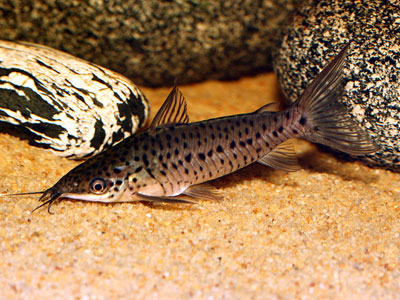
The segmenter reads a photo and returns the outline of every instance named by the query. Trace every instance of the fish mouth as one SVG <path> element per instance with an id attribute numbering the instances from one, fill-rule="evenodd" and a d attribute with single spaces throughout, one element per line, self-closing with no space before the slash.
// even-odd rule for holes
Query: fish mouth
<path id="1" fill-rule="evenodd" d="M 48 204 L 47 210 L 49 214 L 53 214 L 50 209 L 51 209 L 52 204 L 62 196 L 62 193 L 56 191 L 52 188 L 51 188 L 47 190 L 43 192 L 43 193 L 39 199 L 40 202 L 44 202 L 38 206 L 31 211 L 31 213 Z"/>

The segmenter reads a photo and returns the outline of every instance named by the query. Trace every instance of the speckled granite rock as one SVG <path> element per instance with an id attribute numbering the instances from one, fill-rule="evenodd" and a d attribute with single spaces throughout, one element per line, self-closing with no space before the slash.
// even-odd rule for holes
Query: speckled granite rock
<path id="1" fill-rule="evenodd" d="M 307 1 L 294 16 L 284 31 L 281 45 L 274 61 L 276 71 L 283 91 L 289 100 L 294 101 L 307 85 L 316 75 L 339 51 L 345 44 L 352 41 L 344 74 L 345 88 L 343 100 L 350 112 L 370 133 L 381 148 L 376 154 L 359 158 L 370 165 L 381 166 L 393 170 L 400 171 L 400 134 L 400 5 L 397 1 L 380 1 L 356 2 L 349 0 L 342 1 Z"/>
<path id="2" fill-rule="evenodd" d="M 276 32 L 288 13 L 299 0 L 250 0 L 240 1 L 196 0 L 191 1 L 125 0 L 97 1 L 44 0 L 40 1 L 28 0 L 11 0 L 0 5 L 0 39 L 17 40 L 24 40 L 46 45 L 60 49 L 128 76 L 137 84 L 158 85 L 171 84 L 177 77 L 180 83 L 184 83 L 213 78 L 234 78 L 253 71 L 271 66 L 271 53 L 275 46 Z"/>

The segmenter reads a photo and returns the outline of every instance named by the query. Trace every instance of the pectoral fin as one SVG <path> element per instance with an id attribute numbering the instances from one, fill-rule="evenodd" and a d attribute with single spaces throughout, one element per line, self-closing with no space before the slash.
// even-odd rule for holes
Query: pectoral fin
<path id="1" fill-rule="evenodd" d="M 184 194 L 194 198 L 198 198 L 200 200 L 222 200 L 223 198 L 217 189 L 211 185 L 207 183 L 202 183 L 204 184 L 200 184 L 191 186 L 184 191 Z"/>
<path id="2" fill-rule="evenodd" d="M 149 202 L 166 203 L 171 204 L 176 203 L 191 204 L 195 204 L 198 202 L 194 200 L 194 201 L 177 197 L 163 196 L 150 196 L 141 194 L 137 194 L 138 198 L 138 200 Z"/>

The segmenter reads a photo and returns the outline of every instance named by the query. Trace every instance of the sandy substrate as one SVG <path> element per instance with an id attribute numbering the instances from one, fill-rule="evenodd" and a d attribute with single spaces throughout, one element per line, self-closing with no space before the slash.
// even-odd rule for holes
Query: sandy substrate
<path id="1" fill-rule="evenodd" d="M 0 299 L 314 299 L 400 299 L 400 174 L 380 169 L 372 169 L 357 163 L 340 161 L 331 154 L 324 153 L 308 142 L 296 140 L 295 145 L 303 169 L 294 173 L 284 173 L 257 164 L 213 182 L 222 192 L 224 200 L 217 202 L 202 202 L 199 206 L 169 205 L 152 206 L 139 203 L 103 204 L 74 201 L 64 201 L 52 207 L 53 215 L 48 214 L 46 209 L 30 213 L 38 204 L 36 196 L 0 197 Z M 268 101 L 280 99 L 275 77 L 271 74 L 266 74 L 233 82 L 211 82 L 181 87 L 188 103 L 191 121 L 219 116 L 253 111 Z M 0 191 L 10 193 L 42 190 L 48 188 L 77 163 L 56 156 L 3 133 L 0 137 Z M 145 90 L 154 111 L 160 106 L 170 89 L 146 89 Z"/>

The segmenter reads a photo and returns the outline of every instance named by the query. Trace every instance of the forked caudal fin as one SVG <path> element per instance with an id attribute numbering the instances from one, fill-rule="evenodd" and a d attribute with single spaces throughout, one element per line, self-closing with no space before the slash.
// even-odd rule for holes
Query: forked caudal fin
<path id="1" fill-rule="evenodd" d="M 342 77 L 344 63 L 349 45 L 347 45 L 333 60 L 313 81 L 306 89 L 296 104 L 302 114 L 308 130 L 308 134 L 302 137 L 310 141 L 326 145 L 338 150 L 354 155 L 362 155 L 372 153 L 378 150 L 377 146 L 366 132 L 360 128 L 358 124 L 349 116 L 344 105 L 337 101 L 342 95 L 343 88 Z"/>

